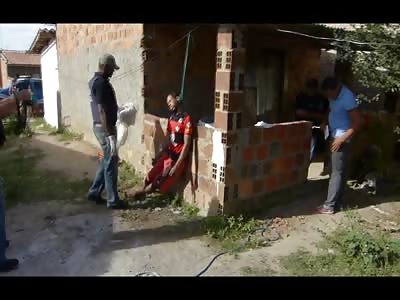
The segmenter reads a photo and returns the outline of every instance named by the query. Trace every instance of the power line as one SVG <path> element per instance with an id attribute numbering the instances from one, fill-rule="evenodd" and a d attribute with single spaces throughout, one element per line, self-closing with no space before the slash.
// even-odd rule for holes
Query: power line
<path id="1" fill-rule="evenodd" d="M 392 46 L 400 46 L 400 44 L 386 43 L 379 43 L 363 42 L 351 40 L 341 39 L 334 38 L 330 38 L 315 36 L 298 32 L 294 31 L 285 30 L 279 29 L 277 29 L 277 31 L 285 33 L 293 34 L 303 36 L 310 38 L 321 40 L 334 41 L 341 42 L 345 42 L 354 44 L 359 45 L 367 45 L 371 46 L 375 45 Z"/>

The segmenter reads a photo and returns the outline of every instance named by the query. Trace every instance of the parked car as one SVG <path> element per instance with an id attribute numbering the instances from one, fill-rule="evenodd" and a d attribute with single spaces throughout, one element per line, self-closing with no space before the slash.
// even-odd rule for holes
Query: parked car
<path id="1" fill-rule="evenodd" d="M 14 84 L 17 91 L 25 89 L 30 89 L 32 93 L 32 103 L 33 105 L 32 109 L 33 115 L 39 116 L 43 114 L 43 97 L 42 80 L 39 78 L 33 78 L 29 76 L 21 76 L 16 79 Z M 0 89 L 0 99 L 10 96 L 12 92 L 12 85 L 4 88 Z"/>

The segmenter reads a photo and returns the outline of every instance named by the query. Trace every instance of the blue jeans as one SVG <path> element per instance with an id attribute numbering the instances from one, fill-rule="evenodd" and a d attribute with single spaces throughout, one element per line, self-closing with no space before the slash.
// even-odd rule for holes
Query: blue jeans
<path id="1" fill-rule="evenodd" d="M 94 199 L 99 198 L 104 188 L 106 189 L 107 195 L 107 207 L 118 205 L 119 199 L 117 187 L 118 171 L 118 160 L 117 156 L 111 156 L 109 142 L 106 136 L 106 133 L 102 127 L 98 126 L 94 126 L 93 130 L 96 137 L 102 149 L 104 157 L 100 162 L 99 166 L 96 173 L 95 178 L 89 190 L 88 195 L 89 199 Z"/>
<path id="2" fill-rule="evenodd" d="M 5 253 L 6 234 L 5 227 L 5 198 L 3 186 L 3 180 L 0 176 L 0 265 L 5 262 L 6 258 Z"/>

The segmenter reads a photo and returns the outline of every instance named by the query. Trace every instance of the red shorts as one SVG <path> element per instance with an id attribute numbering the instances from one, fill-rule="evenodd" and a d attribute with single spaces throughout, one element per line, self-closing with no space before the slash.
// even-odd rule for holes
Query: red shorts
<path id="1" fill-rule="evenodd" d="M 181 176 L 184 172 L 185 168 L 185 163 L 183 162 L 176 170 L 173 176 L 168 176 L 169 169 L 175 165 L 175 161 L 172 160 L 167 154 L 163 154 L 153 167 L 148 174 L 146 178 L 146 184 L 150 184 L 150 183 L 154 184 L 156 188 L 158 188 L 161 193 L 165 193 L 169 192 L 172 186 L 177 183 Z"/>

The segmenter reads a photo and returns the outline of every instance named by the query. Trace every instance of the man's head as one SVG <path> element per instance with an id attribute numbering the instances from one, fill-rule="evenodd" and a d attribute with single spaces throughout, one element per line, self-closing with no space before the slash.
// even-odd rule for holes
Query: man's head
<path id="1" fill-rule="evenodd" d="M 168 107 L 171 112 L 176 112 L 176 111 L 180 105 L 180 101 L 179 97 L 175 92 L 168 94 L 167 99 L 167 103 Z"/>
<path id="2" fill-rule="evenodd" d="M 324 79 L 321 85 L 321 88 L 326 98 L 330 99 L 328 100 L 332 100 L 336 99 L 340 91 L 341 87 L 341 85 L 338 79 L 334 77 L 328 77 Z"/>
<path id="3" fill-rule="evenodd" d="M 99 71 L 103 72 L 104 75 L 109 78 L 112 77 L 113 74 L 115 70 L 119 70 L 119 66 L 116 63 L 115 58 L 113 55 L 109 54 L 105 54 L 101 56 L 99 60 Z"/>
<path id="4" fill-rule="evenodd" d="M 311 79 L 307 80 L 305 86 L 307 95 L 315 95 L 318 91 L 318 80 L 316 79 Z"/>

